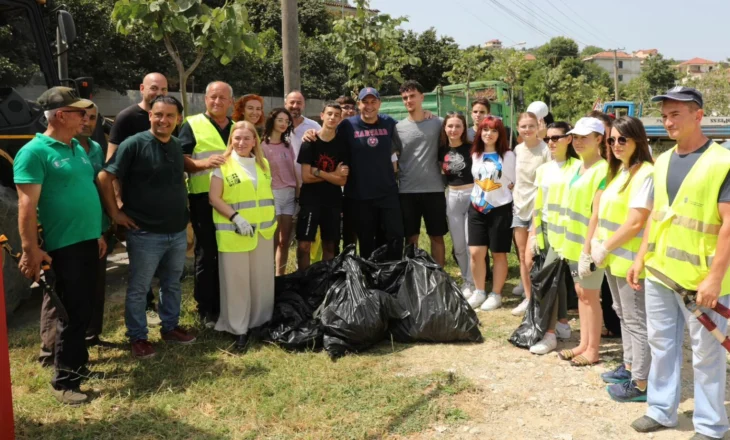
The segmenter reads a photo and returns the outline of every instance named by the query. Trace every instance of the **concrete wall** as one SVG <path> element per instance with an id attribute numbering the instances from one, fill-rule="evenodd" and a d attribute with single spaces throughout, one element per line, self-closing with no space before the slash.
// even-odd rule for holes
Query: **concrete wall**
<path id="1" fill-rule="evenodd" d="M 142 99 L 139 90 L 129 90 L 123 95 L 111 90 L 101 90 L 94 94 L 93 100 L 99 107 L 102 114 L 107 117 L 113 118 L 123 109 L 133 104 L 137 103 Z M 204 93 L 188 93 L 188 103 L 190 107 L 188 114 L 194 114 L 203 112 L 205 110 Z M 314 119 L 318 119 L 324 101 L 317 99 L 306 100 L 305 116 Z M 45 91 L 45 87 L 35 86 L 17 89 L 21 96 L 29 100 L 34 100 Z M 272 109 L 278 107 L 283 107 L 284 101 L 283 97 L 264 97 L 264 110 L 266 114 Z M 180 92 L 170 92 L 171 95 L 181 100 Z"/>
<path id="2" fill-rule="evenodd" d="M 641 58 L 633 58 L 629 59 L 625 58 L 618 60 L 623 62 L 623 68 L 618 68 L 618 74 L 623 76 L 619 83 L 625 84 L 641 74 Z M 596 64 L 600 67 L 607 71 L 612 79 L 614 74 L 614 62 L 613 57 L 609 59 L 596 59 L 588 61 Z"/>

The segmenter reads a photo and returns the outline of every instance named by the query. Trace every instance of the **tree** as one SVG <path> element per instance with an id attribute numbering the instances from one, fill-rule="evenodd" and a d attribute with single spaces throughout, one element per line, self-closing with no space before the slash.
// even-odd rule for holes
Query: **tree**
<path id="1" fill-rule="evenodd" d="M 582 59 L 596 54 L 605 51 L 603 48 L 597 46 L 591 45 L 589 45 L 584 47 L 582 51 L 580 53 L 580 58 Z"/>
<path id="2" fill-rule="evenodd" d="M 450 37 L 437 37 L 435 28 L 430 28 L 419 34 L 409 30 L 403 34 L 400 45 L 405 51 L 419 58 L 422 62 L 421 66 L 406 65 L 401 71 L 403 78 L 417 80 L 428 92 L 445 81 L 444 74 L 451 70 L 458 55 L 459 49 L 454 39 Z"/>
<path id="3" fill-rule="evenodd" d="M 703 98 L 704 104 L 703 108 L 706 115 L 726 115 L 730 114 L 730 83 L 728 80 L 728 69 L 719 68 L 694 78 L 687 78 L 684 85 L 695 88 L 703 94 Z"/>
<path id="4" fill-rule="evenodd" d="M 333 25 L 333 21 L 330 17 L 325 5 L 321 0 L 300 0 L 298 3 L 298 19 L 300 32 L 306 36 L 325 35 L 331 33 Z M 243 3 L 249 14 L 249 22 L 253 31 L 257 33 L 272 29 L 281 37 L 281 5 L 280 0 L 244 0 Z"/>
<path id="5" fill-rule="evenodd" d="M 576 42 L 569 38 L 565 37 L 554 37 L 548 42 L 538 48 L 536 52 L 537 59 L 542 59 L 550 66 L 554 68 L 562 61 L 567 58 L 578 58 L 578 46 Z"/>
<path id="6" fill-rule="evenodd" d="M 127 34 L 139 29 L 149 29 L 154 40 L 163 42 L 176 67 L 184 107 L 187 109 L 187 81 L 207 53 L 211 53 L 224 65 L 230 63 L 234 57 L 244 51 L 264 54 L 247 20 L 247 12 L 241 0 L 227 1 L 223 6 L 212 8 L 202 3 L 202 0 L 118 0 L 111 15 L 118 33 Z M 192 56 L 188 56 L 179 42 L 185 42 L 193 48 Z"/>
<path id="7" fill-rule="evenodd" d="M 659 94 L 664 92 L 675 85 L 678 78 L 677 72 L 673 67 L 674 63 L 673 60 L 667 60 L 660 54 L 650 56 L 644 60 L 641 76 L 645 79 L 649 86 L 648 92 L 652 94 Z"/>
<path id="8" fill-rule="evenodd" d="M 589 82 L 585 76 L 581 75 L 576 78 L 566 74 L 559 83 L 555 98 L 560 103 L 551 109 L 556 120 L 562 120 L 573 121 L 584 115 L 590 110 L 596 99 L 604 100 L 609 97 L 609 89 L 604 86 Z"/>
<path id="9" fill-rule="evenodd" d="M 420 59 L 407 53 L 399 44 L 402 31 L 396 28 L 407 20 L 403 17 L 393 18 L 386 14 L 373 14 L 368 10 L 369 0 L 356 0 L 357 10 L 354 16 L 347 16 L 334 22 L 333 33 L 322 37 L 325 43 L 341 48 L 337 55 L 337 60 L 346 66 L 348 73 L 347 87 L 354 91 L 366 85 L 379 88 L 387 78 L 392 78 L 399 82 L 403 81 L 401 70 L 406 65 L 421 65 Z"/>

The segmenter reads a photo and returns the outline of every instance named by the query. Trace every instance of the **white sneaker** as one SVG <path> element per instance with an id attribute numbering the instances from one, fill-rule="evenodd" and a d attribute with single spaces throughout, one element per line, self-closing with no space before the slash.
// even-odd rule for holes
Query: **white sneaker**
<path id="1" fill-rule="evenodd" d="M 555 333 L 557 338 L 560 339 L 564 339 L 562 340 L 569 339 L 571 336 L 571 328 L 569 324 L 564 324 L 560 322 L 558 322 L 555 329 Z"/>
<path id="2" fill-rule="evenodd" d="M 541 341 L 530 347 L 529 351 L 534 354 L 543 355 L 551 352 L 556 349 L 557 345 L 557 339 L 555 333 L 546 333 Z"/>
<path id="3" fill-rule="evenodd" d="M 501 306 L 502 299 L 502 295 L 492 292 L 491 292 L 486 300 L 481 306 L 479 310 L 485 311 L 489 311 L 497 309 Z"/>
<path id="4" fill-rule="evenodd" d="M 512 308 L 511 314 L 515 316 L 519 316 L 525 314 L 529 304 L 529 301 L 526 297 L 518 306 L 513 309 Z"/>
<path id="5" fill-rule="evenodd" d="M 524 296 L 524 287 L 521 281 L 520 281 L 518 285 L 514 287 L 513 291 L 512 292 L 513 296 Z"/>
<path id="6" fill-rule="evenodd" d="M 472 296 L 469 298 L 468 303 L 472 308 L 476 308 L 483 304 L 487 298 L 486 292 L 478 290 L 475 290 Z"/>
<path id="7" fill-rule="evenodd" d="M 469 284 L 465 282 L 462 286 L 461 292 L 464 297 L 464 298 L 468 300 L 473 294 L 475 290 L 475 288 Z"/>

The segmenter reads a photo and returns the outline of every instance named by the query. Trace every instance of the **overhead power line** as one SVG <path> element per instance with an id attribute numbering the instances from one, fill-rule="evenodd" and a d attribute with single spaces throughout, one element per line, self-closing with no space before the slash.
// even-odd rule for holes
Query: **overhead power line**
<path id="1" fill-rule="evenodd" d="M 515 13 L 511 10 L 495 0 L 489 0 L 490 3 L 495 6 L 501 10 L 511 18 L 530 28 L 534 30 L 548 39 L 552 37 L 551 35 L 536 26 Z"/>
<path id="2" fill-rule="evenodd" d="M 561 22 L 546 11 L 536 4 L 527 5 L 520 0 L 513 0 L 522 6 L 525 11 L 536 19 L 541 21 L 556 31 L 560 35 L 564 35 L 574 40 L 580 44 L 585 46 L 588 44 L 573 36 L 572 32 L 568 34 L 567 29 L 571 28 L 566 26 Z M 539 10 L 539 14 L 534 11 L 533 9 Z"/>
<path id="3" fill-rule="evenodd" d="M 469 10 L 468 6 L 459 1 L 460 4 L 469 12 L 471 16 L 475 18 L 481 23 L 507 40 L 513 43 L 517 43 L 517 40 L 512 39 L 485 21 L 481 18 L 480 14 L 474 13 L 470 10 Z"/>
<path id="4" fill-rule="evenodd" d="M 607 36 L 599 36 L 594 33 L 589 29 L 574 20 L 562 11 L 556 8 L 556 10 L 564 16 L 574 24 L 595 37 L 604 42 L 610 42 L 609 46 L 615 45 L 620 46 L 620 43 Z M 561 3 L 577 17 L 584 22 L 590 27 L 592 25 L 588 22 L 574 10 L 574 8 L 565 3 L 566 2 L 562 0 L 557 0 Z"/>

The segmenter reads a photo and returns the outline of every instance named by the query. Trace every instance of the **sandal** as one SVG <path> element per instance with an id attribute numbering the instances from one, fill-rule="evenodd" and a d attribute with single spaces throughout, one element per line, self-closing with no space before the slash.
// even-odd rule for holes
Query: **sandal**
<path id="1" fill-rule="evenodd" d="M 594 365 L 600 363 L 600 359 L 594 362 L 589 361 L 587 358 L 582 355 L 578 355 L 570 362 L 572 366 L 577 367 L 585 367 Z"/>
<path id="2" fill-rule="evenodd" d="M 558 352 L 558 358 L 565 361 L 569 361 L 575 357 L 577 356 L 574 354 L 572 349 L 565 349 Z"/>

